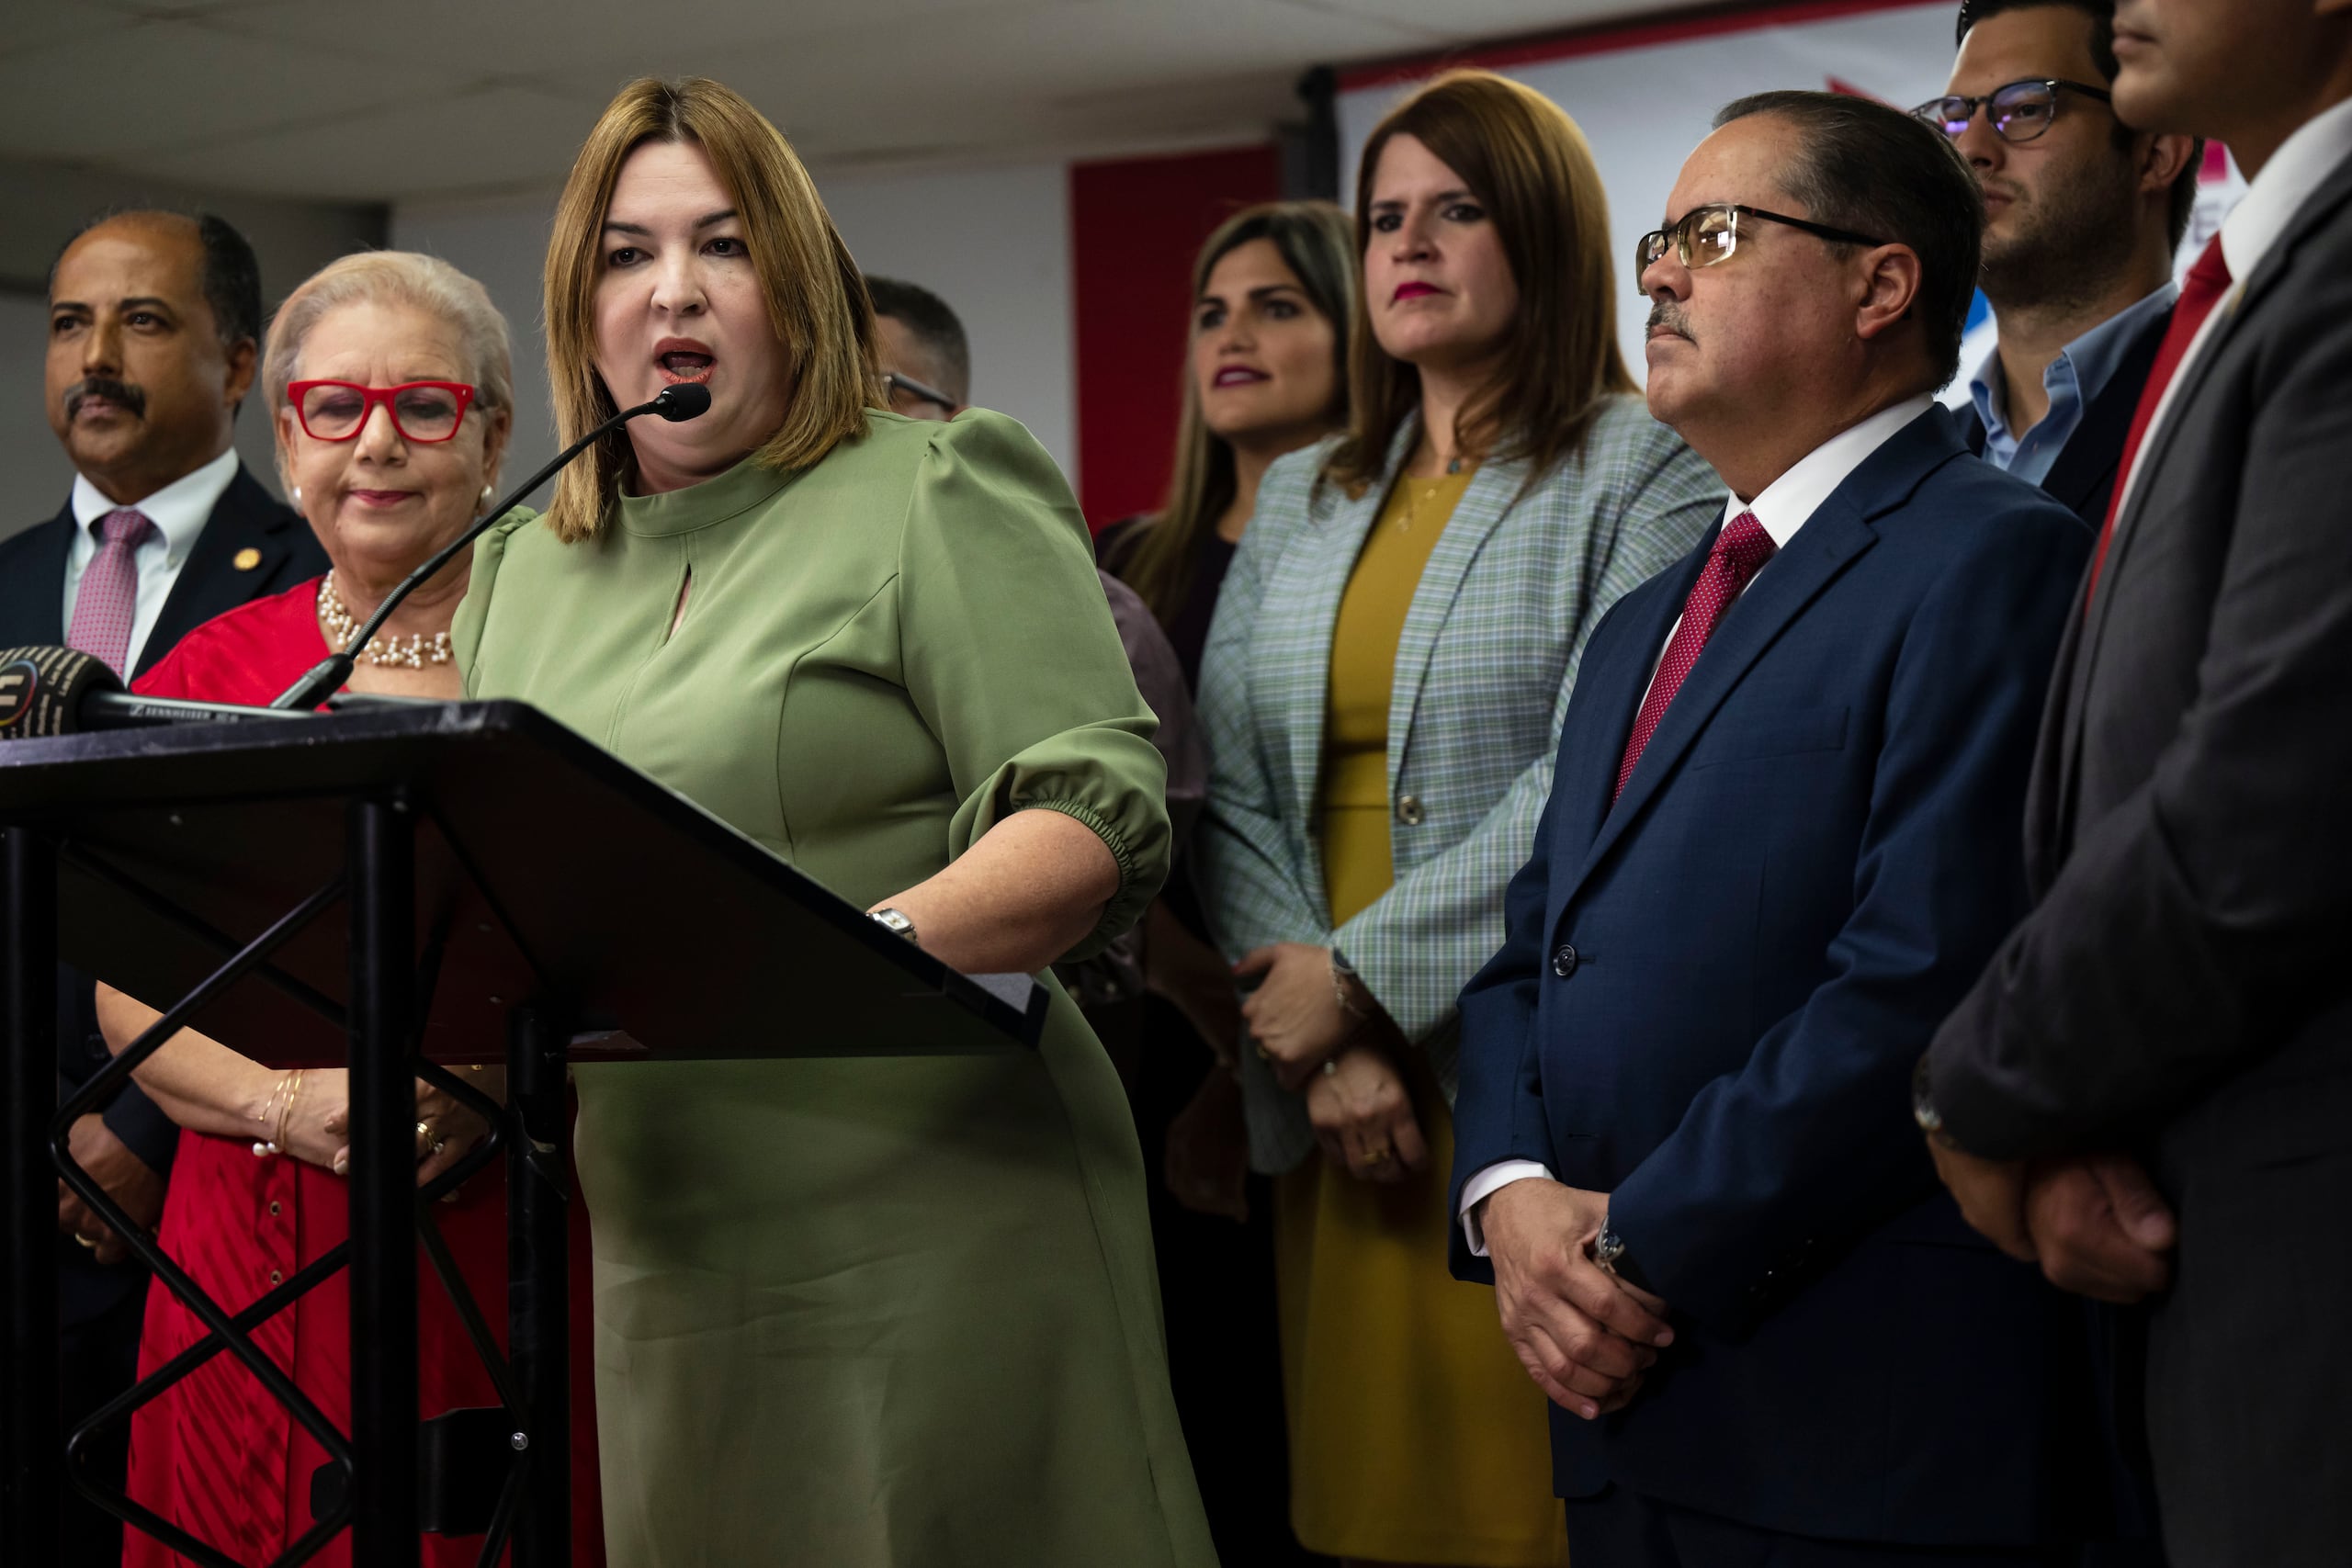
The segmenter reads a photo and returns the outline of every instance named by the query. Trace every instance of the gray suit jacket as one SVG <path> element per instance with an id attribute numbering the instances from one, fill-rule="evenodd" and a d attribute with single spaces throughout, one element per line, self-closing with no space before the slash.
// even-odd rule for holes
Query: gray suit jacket
<path id="1" fill-rule="evenodd" d="M 2352 1396 L 2352 518 L 2343 474 L 2352 441 L 2352 164 L 2331 175 L 2255 271 L 2182 380 L 2128 496 L 2086 617 L 2079 608 L 2058 660 L 2025 824 L 2027 869 L 2039 905 L 1938 1035 L 1930 1058 L 1932 1095 L 1962 1146 L 1996 1157 L 2126 1144 L 2149 1153 L 2182 1222 L 2176 1285 L 2150 1317 L 2149 1421 L 2168 1548 L 2176 1564 L 2339 1562 L 2352 1532 L 2352 1454 L 2342 1416 Z"/>
<path id="2" fill-rule="evenodd" d="M 1334 931 L 1319 853 L 1319 796 L 1332 643 L 1340 601 L 1366 537 L 1419 433 L 1409 418 L 1394 439 L 1382 479 L 1353 499 L 1318 478 L 1329 445 L 1284 457 L 1270 470 L 1222 591 L 1203 666 L 1199 708 L 1211 755 L 1209 798 L 1194 849 L 1204 911 L 1228 959 L 1273 942 L 1338 945 L 1401 1032 L 1422 1047 L 1449 1100 L 1453 1091 L 1455 997 L 1502 940 L 1502 891 L 1526 856 L 1549 785 L 1562 722 L 1586 637 L 1618 597 L 1681 557 L 1720 515 L 1724 491 L 1712 470 L 1632 394 L 1609 401 L 1581 450 L 1530 487 L 1524 463 L 1483 465 L 1450 518 L 1414 592 L 1397 650 L 1387 734 L 1394 886 Z M 1283 1092 L 1252 1051 L 1240 1058 L 1254 1163 L 1263 1171 L 1288 1169 L 1315 1146 L 1299 1097 Z"/>

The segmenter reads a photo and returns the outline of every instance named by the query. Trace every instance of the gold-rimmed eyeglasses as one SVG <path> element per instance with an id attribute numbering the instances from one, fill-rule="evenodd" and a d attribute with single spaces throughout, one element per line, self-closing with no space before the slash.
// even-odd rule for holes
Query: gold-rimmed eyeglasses
<path id="1" fill-rule="evenodd" d="M 1742 217 L 1794 228 L 1834 243 L 1875 246 L 1886 243 L 1849 231 L 1740 204 L 1718 203 L 1698 206 L 1664 227 L 1641 236 L 1636 247 L 1637 292 L 1641 275 L 1666 254 L 1670 244 L 1683 266 L 1693 269 L 1713 265 L 1729 258 L 1738 247 Z"/>

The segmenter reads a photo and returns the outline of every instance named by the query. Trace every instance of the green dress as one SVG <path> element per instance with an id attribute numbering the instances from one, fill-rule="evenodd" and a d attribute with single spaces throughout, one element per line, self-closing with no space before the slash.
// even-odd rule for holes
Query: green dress
<path id="1" fill-rule="evenodd" d="M 992 1564 L 1208 1564 L 1215 1560 L 1168 1382 L 1139 1150 L 1119 1080 L 1075 1006 L 1058 992 L 1036 1056 L 859 1059 L 814 1060 L 582 1066 L 577 1156 L 593 1229 L 598 1413 L 609 1561 L 616 1568 Z M 873 412 L 866 434 L 801 471 L 744 465 L 686 491 L 619 501 L 597 538 L 567 546 L 536 521 L 503 522 L 481 541 L 453 635 L 470 695 L 523 698 L 697 802 L 861 908 L 928 878 L 1014 809 L 1056 808 L 1093 828 L 1119 862 L 1121 886 L 1086 953 L 1138 918 L 1169 858 L 1162 762 L 1095 576 L 1080 515 L 1052 460 L 1015 422 L 977 411 L 945 425 Z M 614 909 L 615 920 L 660 920 L 662 909 Z"/>

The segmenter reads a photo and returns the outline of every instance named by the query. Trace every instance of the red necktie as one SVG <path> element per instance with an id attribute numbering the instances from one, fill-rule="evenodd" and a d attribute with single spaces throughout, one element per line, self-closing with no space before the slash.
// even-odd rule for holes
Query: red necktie
<path id="1" fill-rule="evenodd" d="M 101 543 L 81 576 L 67 638 L 68 646 L 101 659 L 119 675 L 124 674 L 136 612 L 138 578 L 134 557 L 137 547 L 154 532 L 154 525 L 140 512 L 126 508 L 107 513 L 98 522 Z"/>
<path id="2" fill-rule="evenodd" d="M 1721 531 L 1688 597 L 1679 625 L 1670 639 L 1631 730 L 1617 777 L 1611 803 L 1621 795 L 1668 707 L 1722 618 L 1762 565 L 1776 552 L 1776 544 L 1752 513 L 1743 512 Z"/>
<path id="3" fill-rule="evenodd" d="M 2199 328 L 2229 289 L 2233 282 L 2218 231 L 2192 265 L 2184 281 L 2177 306 L 2145 382 L 2122 451 L 2115 485 L 2096 551 L 2086 598 L 2088 604 L 2110 542 L 2135 459 L 2167 386 L 2182 362 Z"/>

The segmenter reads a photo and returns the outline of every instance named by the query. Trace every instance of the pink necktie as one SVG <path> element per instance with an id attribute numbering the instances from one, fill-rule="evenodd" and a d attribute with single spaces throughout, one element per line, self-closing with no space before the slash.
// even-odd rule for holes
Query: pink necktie
<path id="1" fill-rule="evenodd" d="M 1618 773 L 1611 804 L 1621 795 L 1668 707 L 1722 618 L 1762 565 L 1776 552 L 1776 544 L 1752 513 L 1742 513 L 1722 530 L 1688 597 L 1680 620 L 1668 644 L 1632 728 Z"/>
<path id="2" fill-rule="evenodd" d="M 67 640 L 70 647 L 100 658 L 119 675 L 128 673 L 125 668 L 136 612 L 138 583 L 135 551 L 155 531 L 153 523 L 138 511 L 127 508 L 111 511 L 99 520 L 101 544 L 81 577 Z"/>

